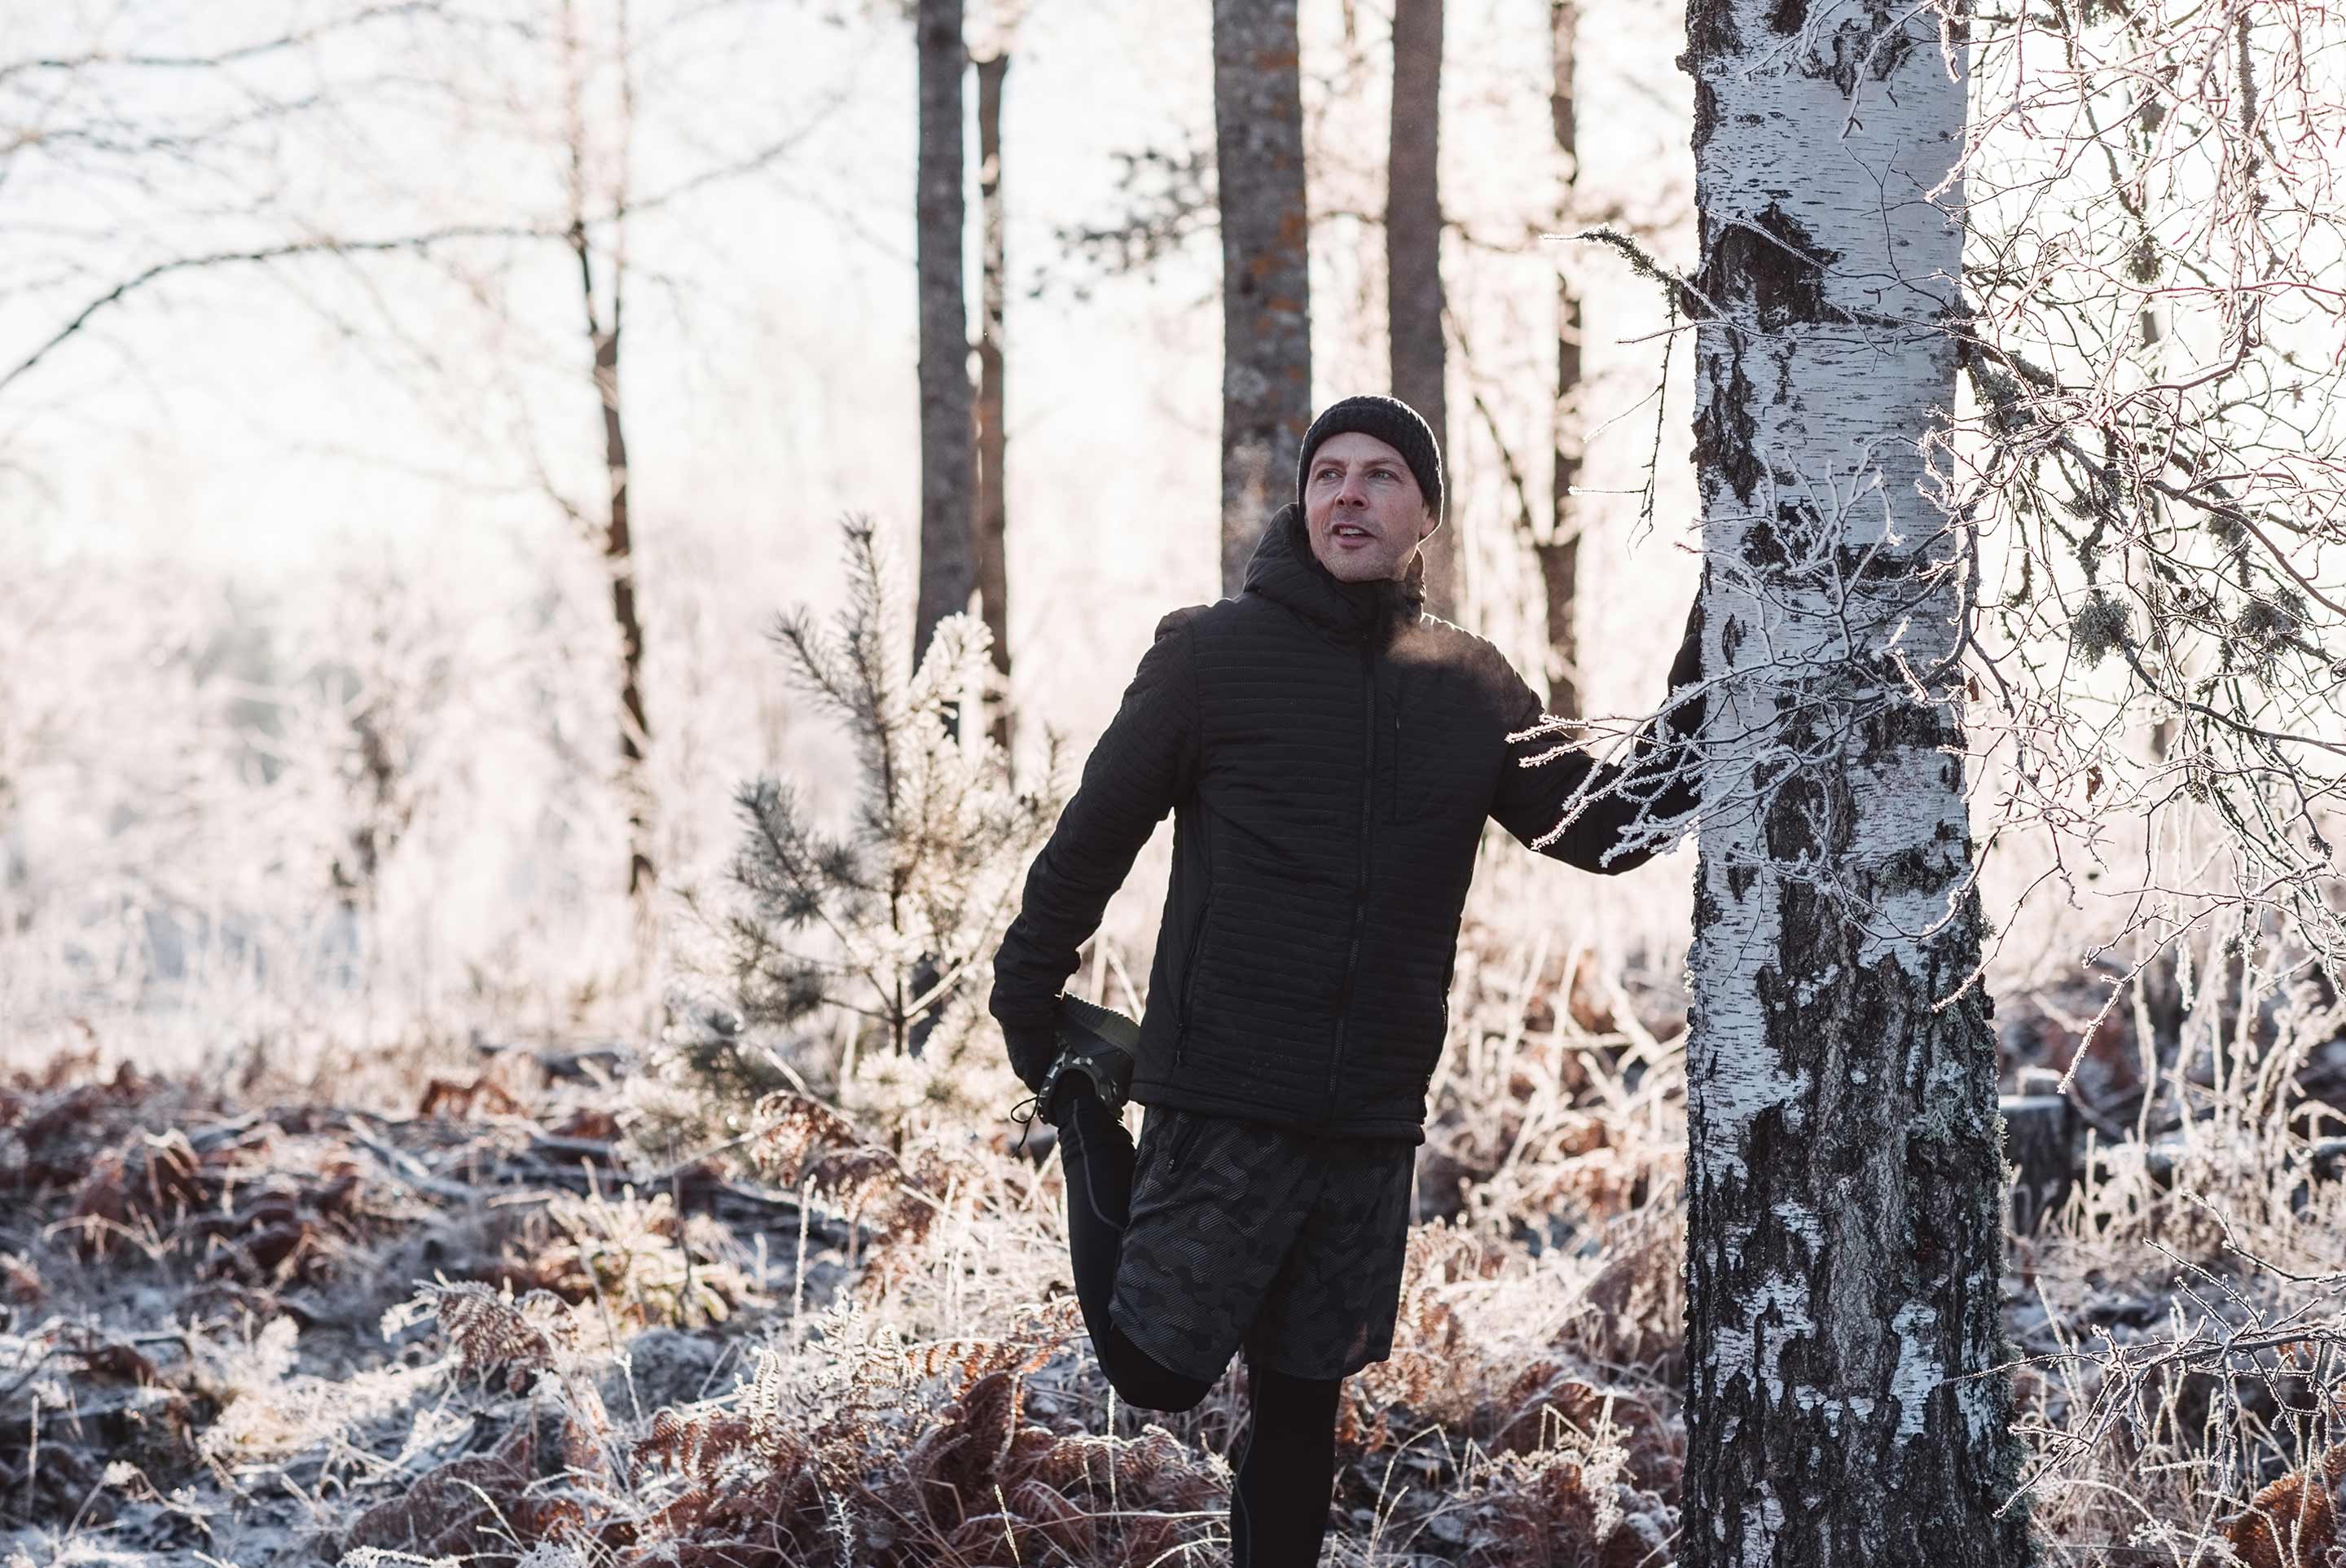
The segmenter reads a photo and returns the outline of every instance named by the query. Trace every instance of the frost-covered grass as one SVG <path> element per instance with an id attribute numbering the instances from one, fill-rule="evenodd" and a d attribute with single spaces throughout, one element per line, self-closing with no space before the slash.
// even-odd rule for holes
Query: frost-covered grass
<path id="1" fill-rule="evenodd" d="M 527 1561 L 919 1563 L 1214 1561 L 1223 1527 L 1242 1372 L 1180 1417 L 1115 1408 L 1085 1345 L 1066 1280 L 1059 1168 L 1007 1152 L 1009 1128 L 902 1123 L 897 1146 L 877 1146 L 837 1114 L 781 1095 L 744 1145 L 699 1161 L 630 1145 L 623 1132 L 649 1081 L 547 1086 L 535 1060 L 510 1051 L 425 1085 L 389 1057 L 341 1058 L 288 1078 L 214 1071 L 169 1081 L 66 1057 L 9 1089 L 8 1333 L 0 1342 L 0 1464 L 18 1553 L 37 1563 L 102 1549 L 138 1560 L 261 1563 L 479 1552 Z M 1484 954 L 1461 1026 L 1479 1032 L 1445 1076 L 1426 1193 L 1454 1211 L 1414 1234 L 1395 1356 L 1347 1385 L 1338 1563 L 1656 1561 L 1669 1536 L 1682 1432 L 1675 1397 L 1677 1079 L 1668 1051 L 1577 956 L 1579 984 L 1555 995 L 1529 951 Z"/>
<path id="2" fill-rule="evenodd" d="M 525 1050 L 441 1061 L 371 1049 L 277 1072 L 263 1064 L 165 1079 L 67 1056 L 6 1086 L 5 1330 L 0 1330 L 0 1492 L 14 1562 L 473 1562 L 532 1563 L 1138 1563 L 1219 1561 L 1243 1371 L 1178 1417 L 1117 1407 L 1087 1353 L 1066 1279 L 1058 1165 L 1010 1153 L 1010 1127 L 902 1119 L 889 1139 L 786 1093 L 719 1155 L 638 1146 L 638 1101 L 671 1092 L 646 1077 L 556 1079 Z M 1672 987 L 1591 947 L 1487 923 L 1469 927 L 1453 1038 L 1426 1150 L 1395 1356 L 1347 1382 L 1331 1563 L 1661 1563 L 1670 1559 L 1686 1437 L 1680 1388 L 1683 1087 Z M 2318 1403 L 2336 1384 L 2338 1187 L 2276 1186 L 2277 1135 L 2214 1117 L 2198 1125 L 2173 1188 L 2124 1151 L 2044 1236 L 2015 1244 L 2010 1300 L 2026 1419 L 2046 1472 L 2030 1499 L 2054 1562 L 2223 1563 L 2224 1518 L 2329 1440 Z M 2215 1375 L 2263 1359 L 2270 1380 Z"/>

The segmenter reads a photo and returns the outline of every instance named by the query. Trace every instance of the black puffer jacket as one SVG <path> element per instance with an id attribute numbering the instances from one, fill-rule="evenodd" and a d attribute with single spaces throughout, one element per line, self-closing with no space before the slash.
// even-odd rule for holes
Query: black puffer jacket
<path id="1" fill-rule="evenodd" d="M 1486 816 L 1528 844 L 1554 828 L 1593 762 L 1576 750 L 1530 769 L 1515 765 L 1554 741 L 1507 739 L 1539 721 L 1541 701 L 1490 643 L 1421 611 L 1418 573 L 1400 583 L 1343 584 L 1312 556 L 1298 509 L 1289 505 L 1267 527 L 1239 597 L 1167 615 L 1050 839 L 1028 871 L 1022 907 L 998 951 L 991 1003 L 1021 1078 L 1037 1086 L 1051 1059 L 1055 1000 L 1135 857 L 1168 809 L 1176 815 L 1173 868 L 1150 981 L 1132 1096 L 1145 1103 L 1354 1135 L 1422 1140 L 1426 1090 L 1443 1044 L 1458 924 Z M 1628 851 L 1603 860 L 1641 804 L 1667 816 L 1692 804 L 1665 750 L 1642 748 L 1623 794 L 1592 805 L 1545 853 L 1590 870 L 1627 871 L 1649 857 Z M 1692 677 L 1692 637 L 1672 678 Z"/>

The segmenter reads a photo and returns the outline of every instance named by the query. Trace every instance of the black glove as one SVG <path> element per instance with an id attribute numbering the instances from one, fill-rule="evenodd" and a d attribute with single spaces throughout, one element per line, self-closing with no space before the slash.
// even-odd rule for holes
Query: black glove
<path id="1" fill-rule="evenodd" d="M 1038 1094 L 1059 1047 L 1054 1031 L 1049 1027 L 1035 1028 L 1005 1025 L 1003 1031 L 1010 1061 L 1015 1073 L 1030 1090 Z"/>
<path id="2" fill-rule="evenodd" d="M 1697 685 L 1702 678 L 1702 636 L 1704 622 L 1703 596 L 1698 588 L 1688 612 L 1684 637 L 1668 673 L 1669 690 L 1673 696 L 1687 687 Z M 1698 694 L 1673 709 L 1665 721 L 1669 740 L 1682 743 L 1692 739 L 1702 728 L 1707 709 L 1707 695 Z"/>

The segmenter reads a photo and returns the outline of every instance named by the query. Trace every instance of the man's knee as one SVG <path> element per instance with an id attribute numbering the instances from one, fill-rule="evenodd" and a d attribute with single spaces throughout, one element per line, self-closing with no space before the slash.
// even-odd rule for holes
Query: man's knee
<path id="1" fill-rule="evenodd" d="M 1194 1409 L 1210 1390 L 1216 1380 L 1196 1378 L 1169 1369 L 1127 1341 L 1116 1349 L 1122 1353 L 1101 1357 L 1103 1369 L 1120 1400 L 1132 1406 L 1154 1410 L 1178 1412 Z"/>

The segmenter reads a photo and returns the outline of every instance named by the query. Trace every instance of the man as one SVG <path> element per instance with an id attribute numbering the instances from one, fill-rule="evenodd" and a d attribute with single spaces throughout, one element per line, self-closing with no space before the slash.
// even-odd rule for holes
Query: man
<path id="1" fill-rule="evenodd" d="M 1352 397 L 1322 412 L 1302 443 L 1296 500 L 1267 525 L 1239 597 L 1168 614 L 1025 886 L 1023 906 L 998 951 L 991 1003 L 1015 1065 L 1061 1137 L 1076 1293 L 1104 1371 L 1128 1403 L 1168 1410 L 1194 1407 L 1243 1346 L 1252 1406 L 1230 1507 L 1233 1562 L 1242 1568 L 1314 1563 L 1327 1522 L 1341 1379 L 1390 1354 L 1427 1088 L 1442 1049 L 1459 920 L 1485 818 L 1586 870 L 1627 871 L 1653 852 L 1620 847 L 1634 820 L 1682 816 L 1695 802 L 1675 753 L 1698 722 L 1698 697 L 1678 704 L 1665 745 L 1641 744 L 1627 769 L 1600 766 L 1575 749 L 1526 768 L 1552 741 L 1521 735 L 1542 720 L 1540 700 L 1490 644 L 1422 611 L 1422 544 L 1442 520 L 1443 471 L 1430 428 L 1392 398 Z M 1138 1039 L 1127 1048 L 1086 1029 L 1102 1015 L 1058 994 L 1137 853 L 1168 810 L 1176 819 L 1171 880 Z M 1118 1116 L 1127 1095 L 1149 1106 L 1137 1152 Z M 1699 630 L 1692 619 L 1672 684 L 1695 677 Z"/>

